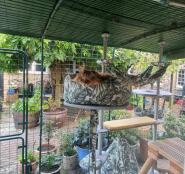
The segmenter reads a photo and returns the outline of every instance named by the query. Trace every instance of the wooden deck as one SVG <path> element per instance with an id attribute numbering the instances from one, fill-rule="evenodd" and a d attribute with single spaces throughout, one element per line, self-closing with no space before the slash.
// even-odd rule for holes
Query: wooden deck
<path id="1" fill-rule="evenodd" d="M 159 158 L 163 158 L 169 161 L 170 169 L 168 170 L 172 173 L 177 174 L 182 174 L 184 170 L 185 149 L 185 141 L 184 141 L 179 138 L 170 138 L 168 139 L 152 142 L 149 144 L 148 152 L 149 151 L 148 159 L 143 166 L 140 172 L 140 174 L 147 174 L 148 170 L 154 165 L 155 161 L 159 159 Z"/>

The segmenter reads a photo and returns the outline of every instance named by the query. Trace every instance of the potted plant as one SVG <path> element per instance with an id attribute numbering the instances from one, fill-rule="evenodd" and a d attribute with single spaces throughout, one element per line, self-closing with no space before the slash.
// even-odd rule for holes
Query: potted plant
<path id="1" fill-rule="evenodd" d="M 46 121 L 44 125 L 43 126 L 44 137 L 46 142 L 47 143 L 42 143 L 41 147 L 38 147 L 36 151 L 37 151 L 38 154 L 41 149 L 41 153 L 43 154 L 47 154 L 52 152 L 56 152 L 56 150 L 57 150 L 55 145 L 53 144 L 51 144 L 51 138 L 53 138 L 54 132 L 55 128 L 54 130 L 53 122 L 51 121 Z"/>
<path id="2" fill-rule="evenodd" d="M 89 141 L 90 137 L 89 132 L 90 125 L 89 120 L 83 119 L 82 118 L 79 122 L 78 127 L 75 129 L 74 134 L 74 142 L 73 142 L 76 147 L 78 156 L 79 161 L 80 160 L 90 153 L 89 146 Z"/>
<path id="3" fill-rule="evenodd" d="M 40 104 L 40 88 L 35 90 L 34 96 L 28 99 L 28 128 L 32 128 L 37 126 L 39 123 Z M 23 113 L 25 108 L 24 107 L 23 99 L 18 99 L 12 104 L 11 108 L 15 126 L 18 129 L 22 129 L 23 127 Z"/>
<path id="4" fill-rule="evenodd" d="M 48 154 L 47 154 L 43 156 L 42 155 L 41 164 L 41 170 L 40 168 L 41 174 L 60 174 L 61 166 L 61 157 L 56 155 L 57 154 L 50 153 Z"/>
<path id="5" fill-rule="evenodd" d="M 43 115 L 44 113 L 45 120 L 53 121 L 54 125 L 55 126 L 60 128 L 63 124 L 65 120 L 67 117 L 67 108 L 61 107 L 63 108 L 59 108 L 57 102 L 51 98 L 48 98 L 50 99 L 44 101 L 44 110 Z"/>
<path id="6" fill-rule="evenodd" d="M 73 142 L 74 136 L 74 134 L 69 132 L 70 133 L 63 133 L 61 137 L 60 144 L 60 151 L 63 155 L 63 169 L 66 170 L 70 170 L 75 169 L 78 163 L 77 157 L 77 153 L 75 149 L 74 148 Z"/>
<path id="7" fill-rule="evenodd" d="M 29 169 L 28 169 L 30 174 L 34 174 L 36 172 L 38 165 L 38 155 L 33 152 L 34 151 L 29 150 L 27 156 L 28 161 L 27 159 L 28 164 L 27 165 Z M 22 156 L 21 154 L 18 159 L 19 159 L 19 165 L 18 169 L 19 167 L 19 171 L 21 174 L 23 173 L 22 170 L 22 165 L 23 161 Z M 24 160 L 24 174 L 26 174 L 26 166 L 25 161 L 27 160 Z"/>

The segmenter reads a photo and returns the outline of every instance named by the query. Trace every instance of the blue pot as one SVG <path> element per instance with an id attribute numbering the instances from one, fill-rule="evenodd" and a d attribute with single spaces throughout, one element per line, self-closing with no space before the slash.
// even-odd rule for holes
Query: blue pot
<path id="1" fill-rule="evenodd" d="M 8 89 L 8 95 L 12 95 L 15 94 L 15 89 Z"/>
<path id="2" fill-rule="evenodd" d="M 77 145 L 77 149 L 75 150 L 77 150 L 78 158 L 79 161 L 83 159 L 84 157 L 90 153 L 90 150 L 87 148 L 82 148 L 78 146 Z"/>

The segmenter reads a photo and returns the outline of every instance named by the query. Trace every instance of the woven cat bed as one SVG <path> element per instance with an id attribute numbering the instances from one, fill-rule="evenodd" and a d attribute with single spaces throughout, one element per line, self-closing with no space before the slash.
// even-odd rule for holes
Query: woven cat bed
<path id="1" fill-rule="evenodd" d="M 73 76 L 71 75 L 67 75 L 64 81 L 64 100 L 66 103 L 84 105 L 108 106 L 120 106 L 127 105 L 130 96 L 130 92 L 128 88 L 127 89 L 123 83 L 121 83 L 121 79 L 116 78 L 111 80 L 106 80 L 101 83 L 97 85 L 91 86 L 73 81 Z"/>

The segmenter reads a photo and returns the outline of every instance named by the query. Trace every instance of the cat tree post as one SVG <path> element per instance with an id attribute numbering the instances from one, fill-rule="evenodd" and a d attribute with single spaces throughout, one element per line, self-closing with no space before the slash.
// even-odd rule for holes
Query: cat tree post
<path id="1" fill-rule="evenodd" d="M 103 110 L 101 110 L 98 112 L 98 154 L 101 155 L 102 153 L 103 136 L 100 130 L 99 132 L 99 130 L 103 129 Z M 103 54 L 103 60 L 100 62 L 102 67 L 102 73 L 106 72 L 105 71 L 105 68 L 104 63 L 105 63 L 104 61 L 106 60 L 107 46 L 108 38 L 108 34 L 107 36 L 105 32 L 103 35 L 102 33 L 103 41 L 103 47 L 104 45 Z"/>
<path id="2" fill-rule="evenodd" d="M 98 155 L 102 155 L 103 138 L 102 129 L 103 131 L 103 110 L 100 110 L 99 112 L 98 123 L 99 121 L 98 128 Z M 105 65 L 107 58 L 107 47 L 109 35 L 108 33 L 104 33 L 102 34 L 103 42 L 103 60 L 101 61 L 102 69 L 102 73 L 106 72 L 105 71 Z M 98 171 L 99 174 L 101 173 L 101 167 Z"/>
<path id="3" fill-rule="evenodd" d="M 155 120 L 158 120 L 159 103 L 160 88 L 160 78 L 158 78 L 157 83 L 157 94 L 155 104 L 155 109 L 154 116 Z M 159 67 L 162 61 L 163 54 L 163 50 L 165 43 L 166 42 L 160 42 L 159 45 L 160 45 L 159 60 Z M 153 134 L 153 140 L 156 140 L 157 134 L 157 125 L 154 125 Z"/>

